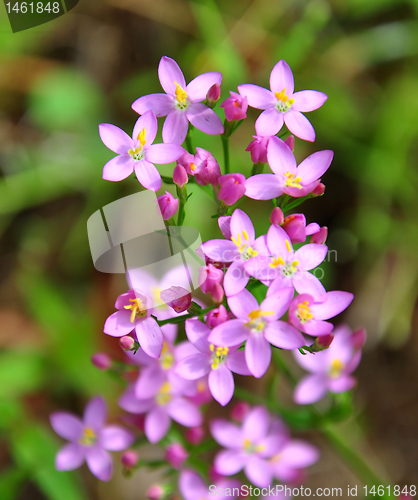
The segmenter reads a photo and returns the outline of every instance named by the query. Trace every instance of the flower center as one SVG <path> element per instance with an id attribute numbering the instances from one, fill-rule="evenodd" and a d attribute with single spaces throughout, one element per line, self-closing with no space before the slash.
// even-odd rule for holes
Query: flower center
<path id="1" fill-rule="evenodd" d="M 158 392 L 156 396 L 156 402 L 161 406 L 163 406 L 170 402 L 171 398 L 172 398 L 171 393 L 171 385 L 169 382 L 165 382 L 161 387 Z"/>
<path id="2" fill-rule="evenodd" d="M 254 442 L 253 444 L 249 438 L 245 438 L 247 439 L 244 439 L 243 444 L 244 451 L 245 451 L 250 454 L 263 451 L 265 448 L 265 446 L 261 445 L 255 445 Z"/>
<path id="3" fill-rule="evenodd" d="M 329 372 L 329 376 L 332 378 L 336 378 L 340 376 L 341 372 L 344 368 L 345 366 L 343 362 L 342 364 L 342 361 L 338 359 L 334 359 L 332 363 Z"/>
<path id="4" fill-rule="evenodd" d="M 285 181 L 285 185 L 288 187 L 295 187 L 301 189 L 302 187 L 300 183 L 301 179 L 302 180 L 300 176 L 295 176 L 295 174 L 292 174 L 286 171 L 284 175 L 286 179 Z"/>
<path id="5" fill-rule="evenodd" d="M 128 310 L 130 309 L 132 311 L 130 320 L 132 324 L 134 321 L 136 316 L 141 317 L 139 318 L 146 316 L 147 312 L 146 306 L 145 306 L 143 302 L 140 298 L 136 298 L 134 299 L 129 299 L 131 303 L 133 304 L 124 306 L 124 308 Z"/>
<path id="6" fill-rule="evenodd" d="M 298 304 L 298 310 L 296 314 L 302 324 L 306 323 L 308 321 L 313 319 L 314 317 L 310 310 L 309 303 L 308 301 L 304 301 L 303 303 Z"/>
<path id="7" fill-rule="evenodd" d="M 89 427 L 85 427 L 83 431 L 83 436 L 79 439 L 79 443 L 86 446 L 93 446 L 95 443 L 97 439 L 96 433 L 90 428 Z"/>
<path id="8" fill-rule="evenodd" d="M 144 128 L 139 133 L 137 137 L 137 141 L 139 141 L 139 147 L 133 148 L 135 149 L 130 149 L 129 148 L 128 153 L 135 161 L 139 161 L 144 158 L 144 154 L 143 147 L 145 146 L 146 142 L 146 129 Z"/>
<path id="9" fill-rule="evenodd" d="M 292 98 L 289 99 L 287 95 L 286 94 L 286 89 L 284 89 L 280 92 L 276 92 L 275 95 L 277 99 L 276 109 L 277 109 L 283 113 L 284 113 L 290 109 L 291 109 L 293 102 L 294 104 L 294 99 Z"/>
<path id="10" fill-rule="evenodd" d="M 218 368 L 221 363 L 225 362 L 229 349 L 228 347 L 216 347 L 212 344 L 210 344 L 210 350 L 213 354 L 212 355 L 212 363 L 211 368 L 215 370 Z"/>
<path id="11" fill-rule="evenodd" d="M 281 271 L 282 275 L 288 277 L 293 277 L 294 274 L 298 271 L 297 267 L 299 263 L 299 261 L 295 260 L 292 262 L 287 263 L 282 267 Z"/>
<path id="12" fill-rule="evenodd" d="M 259 332 L 263 331 L 266 324 L 266 321 L 262 318 L 265 316 L 269 316 L 274 315 L 274 311 L 262 311 L 261 309 L 250 312 L 248 316 L 250 320 L 247 323 L 243 324 L 253 332 Z"/>
<path id="13" fill-rule="evenodd" d="M 163 341 L 163 346 L 161 355 L 159 359 L 161 367 L 165 370 L 166 370 L 170 369 L 173 365 L 174 361 L 174 357 L 167 343 Z"/>
<path id="14" fill-rule="evenodd" d="M 231 237 L 231 241 L 237 246 L 239 251 L 241 254 L 241 258 L 247 260 L 258 255 L 258 251 L 254 250 L 249 244 L 249 237 L 247 232 L 244 230 L 238 234 L 237 238 Z"/>
<path id="15" fill-rule="evenodd" d="M 176 98 L 176 104 L 177 108 L 182 110 L 186 109 L 188 105 L 187 96 L 187 92 L 176 82 L 174 82 L 176 86 L 175 94 Z"/>

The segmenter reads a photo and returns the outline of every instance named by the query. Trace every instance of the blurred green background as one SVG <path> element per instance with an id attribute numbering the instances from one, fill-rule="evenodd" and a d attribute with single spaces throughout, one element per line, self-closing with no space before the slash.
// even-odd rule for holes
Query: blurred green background
<path id="1" fill-rule="evenodd" d="M 323 180 L 327 187 L 324 197 L 307 201 L 302 208 L 308 219 L 329 227 L 328 248 L 337 251 L 337 260 L 324 266 L 324 283 L 330 288 L 353 291 L 357 297 L 344 318 L 353 329 L 365 325 L 369 335 L 358 377 L 356 418 L 341 428 L 385 480 L 399 485 L 416 484 L 418 456 L 417 298 L 418 290 L 418 64 L 418 2 L 411 0 L 230 0 L 82 0 L 71 13 L 40 27 L 12 35 L 4 7 L 0 6 L 0 301 L 0 500 L 143 499 L 147 477 L 128 481 L 118 476 L 108 485 L 99 484 L 84 468 L 74 473 L 56 473 L 52 461 L 61 441 L 49 428 L 48 413 L 59 408 L 80 413 L 88 397 L 101 392 L 111 405 L 110 414 L 116 418 L 118 385 L 92 366 L 89 359 L 95 351 L 119 352 L 116 343 L 102 334 L 103 321 L 113 310 L 114 299 L 125 287 L 121 277 L 101 274 L 93 269 L 87 240 L 86 221 L 91 214 L 104 205 L 141 188 L 134 178 L 114 184 L 101 179 L 102 167 L 112 155 L 99 139 L 98 123 L 112 122 L 130 133 L 137 116 L 129 107 L 138 96 L 160 91 L 156 68 L 162 55 L 174 57 L 183 69 L 188 81 L 205 70 L 223 72 L 222 100 L 242 82 L 267 86 L 271 67 L 282 58 L 293 68 L 297 90 L 311 88 L 326 92 L 330 98 L 321 109 L 308 115 L 318 134 L 314 145 L 297 139 L 295 153 L 299 160 L 319 149 L 334 149 L 336 158 Z M 324 458 L 312 469 L 307 485 L 328 487 L 362 483 L 321 439 L 314 436 Z M 211 215 L 216 210 L 212 200 L 197 188 L 187 206 L 185 223 L 199 228 L 203 238 L 220 236 Z M 249 174 L 252 166 L 246 147 L 251 140 L 256 113 L 249 110 L 249 117 L 231 139 L 232 170 Z M 241 205 L 258 223 L 259 233 L 267 229 L 271 203 L 246 200 Z M 220 138 L 205 137 L 195 130 L 194 143 L 212 151 L 222 165 Z M 174 165 L 163 166 L 162 173 L 170 175 Z"/>

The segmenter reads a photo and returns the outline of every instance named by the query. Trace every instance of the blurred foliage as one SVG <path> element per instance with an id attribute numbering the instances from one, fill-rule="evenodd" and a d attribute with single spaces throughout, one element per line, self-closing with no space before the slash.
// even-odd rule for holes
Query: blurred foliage
<path id="1" fill-rule="evenodd" d="M 307 88 L 323 90 L 330 96 L 325 106 L 310 115 L 318 136 L 314 145 L 296 141 L 296 156 L 300 160 L 315 150 L 327 148 L 335 150 L 335 161 L 324 179 L 328 189 L 322 199 L 310 200 L 302 207 L 309 221 L 329 226 L 329 247 L 337 251 L 337 261 L 323 264 L 325 286 L 355 291 L 357 297 L 347 317 L 353 327 L 366 325 L 371 345 L 380 340 L 395 348 L 409 341 L 418 291 L 418 181 L 417 164 L 418 106 L 418 37 L 417 2 L 413 0 L 277 0 L 230 0 L 136 0 L 82 1 L 70 14 L 32 31 L 12 34 L 4 16 L 0 21 L 0 234 L 3 246 L 0 269 L 3 328 L 0 349 L 0 432 L 1 458 L 0 489 L 2 499 L 24 498 L 28 483 L 47 499 L 80 500 L 86 496 L 75 475 L 54 472 L 53 456 L 59 444 L 48 425 L 48 414 L 58 407 L 80 412 L 86 398 L 99 392 L 114 401 L 117 389 L 90 364 L 89 358 L 96 350 L 110 350 L 101 333 L 103 321 L 112 310 L 114 298 L 123 284 L 93 271 L 86 234 L 86 219 L 99 208 L 140 188 L 135 179 L 113 184 L 100 179 L 103 164 L 112 156 L 99 139 L 96 126 L 101 122 L 115 123 L 130 133 L 137 115 L 129 108 L 135 97 L 160 90 L 156 65 L 163 54 L 176 58 L 189 80 L 202 71 L 217 70 L 224 74 L 222 99 L 240 83 L 249 82 L 267 86 L 270 69 L 282 57 L 293 67 L 297 90 Z M 215 220 L 201 225 L 216 209 L 212 199 L 196 185 L 186 208 L 186 224 L 199 227 L 203 238 L 219 236 Z M 252 166 L 245 150 L 252 136 L 255 111 L 249 111 L 249 117 L 231 140 L 232 170 L 249 174 Z M 244 199 L 240 207 L 249 212 L 260 232 L 266 231 L 271 204 Z M 222 164 L 220 139 L 194 132 L 194 143 L 212 151 Z M 171 175 L 173 164 L 161 167 L 162 174 Z M 89 499 L 96 495 L 89 485 Z"/>

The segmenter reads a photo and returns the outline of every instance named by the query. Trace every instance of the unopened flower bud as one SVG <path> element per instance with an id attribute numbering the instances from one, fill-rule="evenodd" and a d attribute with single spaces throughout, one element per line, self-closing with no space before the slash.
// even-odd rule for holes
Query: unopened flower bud
<path id="1" fill-rule="evenodd" d="M 353 346 L 356 351 L 360 350 L 364 345 L 366 341 L 367 334 L 365 329 L 361 328 L 353 332 L 351 339 Z"/>
<path id="2" fill-rule="evenodd" d="M 173 286 L 168 289 L 162 291 L 160 295 L 162 300 L 176 312 L 179 313 L 186 311 L 190 306 L 192 302 L 192 297 L 190 293 L 185 289 L 181 287 L 177 286 Z"/>
<path id="3" fill-rule="evenodd" d="M 240 401 L 233 408 L 231 412 L 231 418 L 236 421 L 241 423 L 249 411 L 250 410 L 250 406 L 248 403 Z"/>
<path id="4" fill-rule="evenodd" d="M 228 312 L 224 306 L 220 305 L 219 307 L 208 312 L 206 319 L 206 323 L 209 328 L 214 328 L 219 325 L 229 320 L 229 316 Z"/>
<path id="5" fill-rule="evenodd" d="M 305 232 L 306 224 L 306 217 L 302 214 L 294 214 L 285 218 L 282 226 L 290 238 L 292 243 L 300 243 L 306 241 L 306 230 Z"/>
<path id="6" fill-rule="evenodd" d="M 284 220 L 284 216 L 283 212 L 279 207 L 275 207 L 272 211 L 272 212 L 270 216 L 270 220 L 271 224 L 282 225 Z"/>
<path id="7" fill-rule="evenodd" d="M 178 469 L 183 465 L 184 461 L 188 458 L 189 454 L 180 443 L 173 443 L 168 446 L 165 453 L 164 457 L 169 463 L 173 468 Z"/>
<path id="8" fill-rule="evenodd" d="M 221 284 L 223 280 L 224 276 L 223 271 L 217 268 L 212 264 L 208 264 L 207 266 L 204 266 L 199 269 L 198 283 L 203 293 L 211 293 L 212 290 L 215 284 Z"/>
<path id="9" fill-rule="evenodd" d="M 165 194 L 158 197 L 157 200 L 164 220 L 170 220 L 178 210 L 179 200 L 174 198 L 172 194 L 166 191 Z"/>
<path id="10" fill-rule="evenodd" d="M 235 204 L 240 198 L 244 196 L 246 190 L 245 183 L 245 175 L 238 173 L 230 173 L 232 174 L 227 174 L 220 177 L 219 178 L 220 189 L 218 195 L 218 199 L 224 202 L 225 206 L 231 206 Z"/>
<path id="11" fill-rule="evenodd" d="M 103 353 L 95 353 L 91 358 L 91 360 L 94 366 L 99 369 L 104 371 L 105 370 L 109 369 L 112 363 L 111 359 L 107 354 Z"/>
<path id="12" fill-rule="evenodd" d="M 131 336 L 127 335 L 120 338 L 119 341 L 120 346 L 126 351 L 129 351 L 133 349 L 135 342 L 133 338 Z"/>
<path id="13" fill-rule="evenodd" d="M 324 225 L 319 231 L 315 233 L 311 236 L 310 243 L 324 244 L 327 238 L 328 234 L 328 228 Z"/>
<path id="14" fill-rule="evenodd" d="M 186 440 L 192 444 L 198 445 L 196 444 L 198 444 L 202 441 L 205 434 L 203 427 L 194 427 L 186 430 L 185 435 Z"/>
<path id="15" fill-rule="evenodd" d="M 150 500 L 161 500 L 163 497 L 164 493 L 165 493 L 163 488 L 159 485 L 153 485 L 148 489 L 147 494 L 147 498 Z"/>
<path id="16" fill-rule="evenodd" d="M 316 337 L 314 344 L 311 346 L 312 350 L 316 352 L 321 351 L 326 349 L 330 346 L 334 339 L 334 336 L 331 332 L 330 334 L 318 337 Z"/>
<path id="17" fill-rule="evenodd" d="M 195 162 L 195 166 L 198 166 L 197 170 L 194 175 L 197 183 L 200 185 L 206 185 L 210 184 L 214 186 L 218 184 L 218 179 L 220 178 L 221 174 L 220 168 L 218 163 L 214 156 L 208 151 L 202 148 L 196 147 L 196 154 L 194 157 Z"/>
<path id="18" fill-rule="evenodd" d="M 188 175 L 186 170 L 182 165 L 178 164 L 177 164 L 173 172 L 173 181 L 177 186 L 182 187 L 187 183 L 188 183 Z"/>
<path id="19" fill-rule="evenodd" d="M 246 118 L 246 113 L 248 106 L 248 101 L 245 95 L 244 97 L 237 93 L 230 91 L 230 96 L 219 106 L 224 108 L 225 116 L 226 120 L 230 122 L 233 121 L 238 121 L 242 120 Z"/>
<path id="20" fill-rule="evenodd" d="M 221 93 L 221 89 L 219 84 L 215 83 L 209 89 L 206 96 L 206 105 L 211 108 L 213 108 L 218 101 L 219 101 Z"/>
<path id="21" fill-rule="evenodd" d="M 224 298 L 224 291 L 222 287 L 219 283 L 215 283 L 215 284 L 212 288 L 211 293 L 210 291 L 211 297 L 212 299 L 215 304 L 221 304 Z"/>
<path id="22" fill-rule="evenodd" d="M 325 186 L 323 183 L 319 183 L 318 186 L 310 193 L 314 196 L 321 196 L 324 194 L 325 190 Z"/>
<path id="23" fill-rule="evenodd" d="M 138 462 L 139 457 L 137 452 L 136 452 L 132 450 L 128 450 L 123 453 L 123 454 L 121 458 L 121 463 L 122 461 L 123 466 L 129 469 L 135 467 Z"/>
<path id="24" fill-rule="evenodd" d="M 289 147 L 292 151 L 292 152 L 294 151 L 295 143 L 295 137 L 292 135 L 290 135 L 285 141 L 285 142 Z"/>
<path id="25" fill-rule="evenodd" d="M 247 146 L 246 151 L 250 151 L 251 155 L 251 159 L 254 164 L 261 163 L 267 163 L 267 147 L 269 140 L 271 136 L 265 136 L 267 137 L 259 136 L 253 136 L 254 140 Z"/>

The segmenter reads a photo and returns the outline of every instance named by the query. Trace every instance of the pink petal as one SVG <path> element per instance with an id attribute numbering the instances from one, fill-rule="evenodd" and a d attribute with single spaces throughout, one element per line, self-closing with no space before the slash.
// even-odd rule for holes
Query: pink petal
<path id="1" fill-rule="evenodd" d="M 247 365 L 245 357 L 245 353 L 242 349 L 235 352 L 229 353 L 226 359 L 226 367 L 234 373 L 247 376 L 252 375 Z"/>
<path id="2" fill-rule="evenodd" d="M 93 475 L 102 481 L 107 481 L 111 478 L 112 472 L 112 460 L 108 452 L 98 447 L 93 447 L 86 450 L 86 461 L 89 468 Z"/>
<path id="3" fill-rule="evenodd" d="M 145 156 L 147 160 L 152 163 L 163 164 L 170 163 L 177 160 L 184 153 L 184 149 L 180 146 L 175 144 L 162 143 L 160 144 L 154 144 L 147 148 L 145 152 Z"/>
<path id="4" fill-rule="evenodd" d="M 194 404 L 187 400 L 183 398 L 176 398 L 171 401 L 167 406 L 167 411 L 171 418 L 180 424 L 187 427 L 194 427 L 202 425 L 203 418 L 199 408 Z"/>
<path id="5" fill-rule="evenodd" d="M 268 162 L 270 167 L 274 173 L 283 177 L 285 173 L 296 174 L 296 169 L 297 165 L 296 160 L 290 147 L 283 141 L 277 137 L 272 137 L 269 142 L 267 148 L 267 154 Z"/>
<path id="6" fill-rule="evenodd" d="M 85 448 L 75 443 L 69 443 L 60 449 L 56 456 L 55 461 L 55 468 L 59 471 L 64 471 L 73 470 L 79 467 L 83 464 L 85 456 Z"/>
<path id="7" fill-rule="evenodd" d="M 271 348 L 269 342 L 264 338 L 263 334 L 257 333 L 251 333 L 246 343 L 245 350 L 247 365 L 254 377 L 259 378 L 265 374 L 270 364 L 271 356 Z"/>
<path id="8" fill-rule="evenodd" d="M 236 320 L 231 320 L 224 323 L 215 327 L 210 334 L 208 338 L 208 341 L 218 346 L 233 347 L 241 344 L 247 339 L 248 335 L 248 331 L 244 325 L 244 320 L 238 319 L 234 319 Z"/>
<path id="9" fill-rule="evenodd" d="M 77 441 L 81 436 L 83 432 L 83 425 L 80 419 L 69 413 L 65 412 L 54 412 L 50 417 L 50 422 L 52 427 L 57 434 L 61 437 L 67 440 L 72 441 Z"/>
<path id="10" fill-rule="evenodd" d="M 215 470 L 220 474 L 228 476 L 235 474 L 241 470 L 245 465 L 247 461 L 247 458 L 242 452 L 233 450 L 223 450 L 216 455 L 214 462 Z"/>
<path id="11" fill-rule="evenodd" d="M 106 146 L 112 151 L 116 153 L 121 154 L 127 153 L 130 148 L 132 148 L 133 144 L 132 139 L 121 129 L 111 124 L 104 123 L 99 125 L 99 132 L 101 139 Z"/>
<path id="12" fill-rule="evenodd" d="M 356 384 L 356 379 L 350 376 L 341 376 L 341 377 L 329 380 L 329 390 L 334 393 L 339 393 L 346 392 L 352 389 Z"/>
<path id="13" fill-rule="evenodd" d="M 293 352 L 293 354 L 295 359 L 298 364 L 307 371 L 317 374 L 325 373 L 328 369 L 327 358 L 327 352 L 325 351 L 319 352 L 314 354 L 308 353 L 304 355 L 300 353 L 301 352 L 297 350 Z"/>
<path id="14" fill-rule="evenodd" d="M 153 358 L 159 358 L 161 354 L 163 345 L 163 336 L 160 328 L 157 323 L 154 319 L 150 317 L 137 322 L 135 330 L 140 344 L 142 348 L 146 354 Z"/>
<path id="15" fill-rule="evenodd" d="M 117 156 L 108 161 L 104 166 L 102 176 L 104 180 L 116 182 L 120 181 L 128 177 L 132 174 L 134 170 L 135 162 L 128 153 L 123 155 Z"/>
<path id="16" fill-rule="evenodd" d="M 179 480 L 179 489 L 182 496 L 187 500 L 191 500 L 202 499 L 206 497 L 208 492 L 208 487 L 203 480 L 199 475 L 189 470 L 184 470 L 180 473 Z"/>
<path id="17" fill-rule="evenodd" d="M 251 312 L 259 309 L 259 305 L 257 301 L 253 295 L 248 290 L 244 290 L 237 295 L 228 298 L 228 304 L 231 310 L 236 317 L 247 320 L 249 315 Z"/>
<path id="18" fill-rule="evenodd" d="M 330 334 L 334 328 L 330 322 L 315 320 L 308 321 L 304 326 L 303 331 L 308 334 L 314 336 L 324 336 Z"/>
<path id="19" fill-rule="evenodd" d="M 318 401 L 326 394 L 327 390 L 327 379 L 325 375 L 308 375 L 299 382 L 295 390 L 294 397 L 294 401 L 299 404 L 310 404 L 314 403 Z"/>
<path id="20" fill-rule="evenodd" d="M 211 362 L 210 357 L 206 354 L 200 353 L 195 355 L 187 357 L 178 362 L 175 369 L 175 373 L 179 376 L 185 379 L 190 380 L 196 380 L 203 377 L 208 374 L 211 370 Z"/>
<path id="21" fill-rule="evenodd" d="M 97 396 L 89 401 L 84 411 L 83 419 L 83 423 L 86 427 L 90 427 L 93 429 L 98 430 L 102 428 L 104 424 L 106 419 L 107 413 L 106 405 L 102 397 Z"/>
<path id="22" fill-rule="evenodd" d="M 294 278 L 293 283 L 295 290 L 300 294 L 308 294 L 315 298 L 316 301 L 321 301 L 326 299 L 326 291 L 324 287 L 318 278 L 312 274 L 305 271 L 297 273 Z"/>
<path id="23" fill-rule="evenodd" d="M 294 104 L 291 106 L 294 110 L 302 112 L 309 112 L 317 109 L 324 104 L 328 97 L 327 95 L 321 92 L 309 90 L 300 91 L 293 94 L 292 97 L 294 100 Z"/>
<path id="24" fill-rule="evenodd" d="M 157 132 L 158 128 L 158 124 L 156 116 L 153 111 L 150 110 L 138 118 L 135 124 L 133 131 L 133 141 L 139 141 L 139 135 L 145 128 L 145 138 L 147 147 L 151 145 L 155 139 Z"/>
<path id="25" fill-rule="evenodd" d="M 254 108 L 261 109 L 265 109 L 271 106 L 275 105 L 276 99 L 273 93 L 266 89 L 256 85 L 250 84 L 244 84 L 238 86 L 238 90 L 241 96 L 245 97 L 246 95 L 248 101 L 248 105 Z"/>
<path id="26" fill-rule="evenodd" d="M 180 145 L 184 142 L 188 131 L 188 120 L 184 111 L 178 110 L 173 110 L 168 114 L 163 126 L 162 135 L 164 143 L 170 143 Z"/>
<path id="27" fill-rule="evenodd" d="M 303 246 L 296 251 L 294 257 L 299 263 L 297 268 L 301 271 L 307 271 L 312 269 L 316 267 L 323 262 L 326 256 L 329 248 L 325 245 L 321 244 L 310 243 Z"/>
<path id="28" fill-rule="evenodd" d="M 267 236 L 267 244 L 270 251 L 274 256 L 280 256 L 286 258 L 286 259 L 292 255 L 293 251 L 293 247 L 290 241 L 290 238 L 284 229 L 276 225 L 271 225 L 268 231 Z"/>
<path id="29" fill-rule="evenodd" d="M 224 132 L 224 128 L 221 120 L 217 114 L 214 111 L 203 104 L 197 103 L 193 103 L 189 105 L 186 111 L 186 115 L 189 121 L 197 128 L 203 132 L 212 135 L 222 134 Z"/>
<path id="30" fill-rule="evenodd" d="M 106 450 L 113 451 L 121 451 L 126 449 L 130 447 L 133 443 L 135 439 L 132 433 L 121 427 L 114 425 L 105 427 L 100 434 L 100 446 Z"/>
<path id="31" fill-rule="evenodd" d="M 205 100 L 209 89 L 215 84 L 221 85 L 222 79 L 222 74 L 218 72 L 209 72 L 200 75 L 195 78 L 189 83 L 185 89 L 188 95 L 189 100 L 195 103 L 200 102 Z"/>
<path id="32" fill-rule="evenodd" d="M 139 414 L 145 413 L 151 410 L 155 404 L 154 399 L 141 400 L 137 399 L 135 395 L 135 389 L 131 386 L 128 390 L 123 393 L 118 402 L 119 406 L 124 410 L 130 413 Z"/>
<path id="33" fill-rule="evenodd" d="M 246 189 L 245 194 L 248 198 L 259 200 L 270 200 L 279 197 L 283 192 L 284 184 L 282 178 L 273 174 L 258 174 L 248 178 L 245 182 Z"/>
<path id="34" fill-rule="evenodd" d="M 273 136 L 279 132 L 283 125 L 284 121 L 283 113 L 282 113 L 274 107 L 269 107 L 259 115 L 257 119 L 255 124 L 256 132 L 258 136 Z"/>
<path id="35" fill-rule="evenodd" d="M 277 277 L 280 271 L 279 269 L 273 268 L 270 267 L 270 258 L 265 255 L 260 255 L 249 260 L 245 262 L 244 267 L 247 273 L 256 278 L 264 283 L 269 282 Z"/>
<path id="36" fill-rule="evenodd" d="M 154 191 L 158 191 L 161 186 L 161 177 L 159 172 L 155 166 L 151 163 L 145 160 L 140 160 L 135 163 L 135 173 L 139 182 L 147 189 Z"/>
<path id="37" fill-rule="evenodd" d="M 142 369 L 135 385 L 135 396 L 139 399 L 147 399 L 151 398 L 155 396 L 166 379 L 166 376 L 159 363 L 156 363 L 148 367 Z"/>
<path id="38" fill-rule="evenodd" d="M 167 433 L 171 425 L 171 421 L 169 416 L 164 408 L 160 407 L 156 407 L 150 412 L 146 415 L 144 425 L 144 432 L 148 440 L 152 443 L 156 443 L 160 441 Z"/>
<path id="39" fill-rule="evenodd" d="M 281 432 L 277 434 L 270 432 L 270 434 L 259 442 L 261 449 L 259 452 L 259 455 L 264 458 L 271 458 L 279 453 L 283 448 L 286 444 L 289 438 L 286 434 Z"/>
<path id="40" fill-rule="evenodd" d="M 244 437 L 257 444 L 267 436 L 270 426 L 271 421 L 270 416 L 265 407 L 257 406 L 252 409 L 246 416 L 244 420 L 242 429 L 243 431 Z"/>
<path id="41" fill-rule="evenodd" d="M 249 274 L 244 270 L 244 261 L 234 261 L 228 269 L 225 275 L 223 284 L 225 293 L 228 297 L 237 294 L 243 290 L 246 286 L 249 280 Z"/>
<path id="42" fill-rule="evenodd" d="M 292 300 L 294 296 L 294 291 L 293 287 L 287 287 L 281 289 L 274 294 L 270 295 L 261 303 L 260 308 L 263 311 L 274 312 L 274 314 L 267 316 L 266 321 L 273 322 L 282 317 L 285 313 L 289 307 Z"/>
<path id="43" fill-rule="evenodd" d="M 174 98 L 166 94 L 157 93 L 144 96 L 137 99 L 132 105 L 132 109 L 141 115 L 148 111 L 152 110 L 157 117 L 161 117 L 165 116 L 170 113 L 173 109 L 175 105 Z"/>
<path id="44" fill-rule="evenodd" d="M 209 375 L 208 382 L 210 391 L 215 400 L 219 402 L 223 406 L 229 403 L 232 398 L 234 391 L 234 381 L 233 376 L 230 370 L 223 364 L 218 366 L 218 368 L 211 371 Z"/>
<path id="45" fill-rule="evenodd" d="M 294 81 L 293 74 L 288 64 L 284 60 L 280 60 L 273 68 L 270 76 L 270 87 L 273 93 L 280 92 L 285 89 L 286 93 L 288 97 L 292 96 L 294 89 Z"/>
<path id="46" fill-rule="evenodd" d="M 114 313 L 110 316 L 107 319 L 104 326 L 104 333 L 116 337 L 121 337 L 127 335 L 132 331 L 134 327 L 134 323 L 130 321 L 131 312 L 125 310 L 121 310 Z"/>
<path id="47" fill-rule="evenodd" d="M 329 167 L 332 161 L 334 155 L 333 151 L 329 150 L 325 150 L 314 153 L 301 162 L 297 169 L 297 175 L 301 177 L 304 185 L 315 181 L 321 177 L 325 173 Z"/>
<path id="48" fill-rule="evenodd" d="M 248 244 L 253 244 L 255 237 L 255 232 L 254 227 L 250 218 L 246 213 L 239 209 L 236 209 L 233 214 L 231 218 L 230 224 L 230 228 L 232 236 L 236 239 L 238 238 L 240 233 L 242 233 L 241 236 L 243 242 L 247 241 L 244 235 L 244 230 L 248 237 Z"/>
<path id="49" fill-rule="evenodd" d="M 210 240 L 202 245 L 202 250 L 205 255 L 216 262 L 232 262 L 240 255 L 237 247 L 232 241 L 217 239 L 213 239 L 215 240 Z"/>
<path id="50" fill-rule="evenodd" d="M 180 68 L 176 62 L 171 58 L 165 56 L 161 58 L 159 65 L 158 72 L 159 79 L 162 87 L 166 93 L 175 96 L 176 86 L 175 82 L 185 90 L 186 86 L 184 76 Z"/>
<path id="51" fill-rule="evenodd" d="M 268 325 L 264 333 L 266 340 L 277 347 L 284 349 L 295 349 L 301 347 L 305 344 L 305 340 L 302 334 L 291 325 L 283 321 L 278 321 Z"/>
<path id="52" fill-rule="evenodd" d="M 186 335 L 189 340 L 197 349 L 203 353 L 209 354 L 210 352 L 208 340 L 208 336 L 211 331 L 207 325 L 196 318 L 186 320 L 185 325 Z"/>
<path id="53" fill-rule="evenodd" d="M 289 467 L 292 468 L 300 469 L 311 466 L 318 461 L 319 457 L 319 453 L 317 448 L 310 444 L 301 440 L 291 440 L 282 451 L 280 460 Z"/>
<path id="54" fill-rule="evenodd" d="M 266 488 L 271 485 L 272 481 L 273 472 L 267 461 L 257 456 L 251 456 L 246 466 L 244 471 L 247 477 L 251 483 L 261 488 Z"/>
<path id="55" fill-rule="evenodd" d="M 212 435 L 217 442 L 222 446 L 226 448 L 234 449 L 239 450 L 242 448 L 243 434 L 240 428 L 236 425 L 228 421 L 220 419 L 214 419 L 210 424 L 210 430 Z"/>
<path id="56" fill-rule="evenodd" d="M 231 239 L 231 231 L 230 227 L 231 221 L 231 216 L 222 216 L 218 218 L 218 224 L 223 236 L 227 239 Z"/>
<path id="57" fill-rule="evenodd" d="M 295 136 L 307 141 L 314 142 L 315 140 L 315 132 L 313 127 L 309 120 L 301 113 L 292 109 L 284 113 L 284 119 L 285 123 L 291 133 L 292 132 Z"/>
<path id="58" fill-rule="evenodd" d="M 319 304 L 314 304 L 311 306 L 311 310 L 314 315 L 314 318 L 318 320 L 326 320 L 335 316 L 339 314 L 347 308 L 353 300 L 354 296 L 352 293 L 340 291 L 331 291 L 326 294 L 326 301 Z"/>

